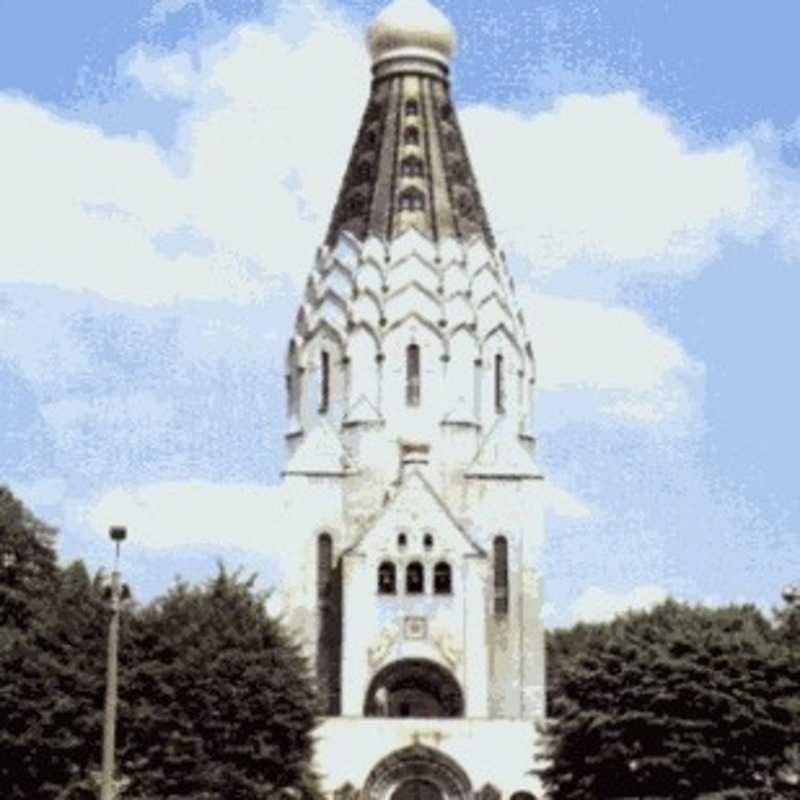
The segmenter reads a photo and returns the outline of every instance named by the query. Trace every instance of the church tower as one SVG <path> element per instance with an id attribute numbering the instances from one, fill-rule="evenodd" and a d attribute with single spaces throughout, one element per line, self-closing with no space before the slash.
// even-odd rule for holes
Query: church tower
<path id="1" fill-rule="evenodd" d="M 306 286 L 287 351 L 288 452 L 282 478 L 288 524 L 299 552 L 288 620 L 299 633 L 315 670 L 326 713 L 317 744 L 317 768 L 329 796 L 397 800 L 479 797 L 494 800 L 539 796 L 534 776 L 535 724 L 544 713 L 544 645 L 539 568 L 543 531 L 542 480 L 534 464 L 530 414 L 536 365 L 510 274 L 495 243 L 450 96 L 449 65 L 455 38 L 449 21 L 425 0 L 395 0 L 369 26 L 367 41 L 373 64 L 371 91 L 327 233 Z"/>

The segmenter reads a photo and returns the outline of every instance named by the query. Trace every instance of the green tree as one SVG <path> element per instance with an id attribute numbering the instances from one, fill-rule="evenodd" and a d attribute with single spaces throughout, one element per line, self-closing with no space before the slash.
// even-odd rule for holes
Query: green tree
<path id="1" fill-rule="evenodd" d="M 744 797 L 779 797 L 776 787 L 796 730 L 790 700 L 800 692 L 800 673 L 768 621 L 756 608 L 748 606 L 709 610 L 669 601 L 650 612 L 630 614 L 605 625 L 579 626 L 570 631 L 557 631 L 548 638 L 550 719 L 545 731 L 546 760 L 539 770 L 552 798 L 670 797 L 692 798 L 736 790 Z"/>
<path id="2" fill-rule="evenodd" d="M 305 662 L 279 622 L 266 615 L 264 596 L 253 591 L 253 579 L 245 580 L 220 568 L 218 576 L 199 588 L 180 583 L 167 596 L 141 609 L 127 607 L 122 615 L 120 659 L 117 774 L 131 780 L 124 796 L 136 800 L 258 800 L 283 787 L 297 787 L 307 799 L 316 796 L 316 780 L 310 769 L 316 702 Z M 0 488 L 0 560 L 0 604 L 0 793 L 5 800 L 95 800 L 98 790 L 92 779 L 100 763 L 109 613 L 104 575 L 91 576 L 81 562 L 59 569 L 53 547 L 53 531 L 34 517 L 6 489 Z"/>
<path id="3" fill-rule="evenodd" d="M 47 602 L 39 606 L 24 636 L 17 637 L 0 654 L 0 785 L 4 787 L 3 797 L 12 800 L 35 797 L 43 799 L 78 796 L 87 776 L 86 767 L 98 761 L 102 722 L 104 630 L 105 611 L 100 578 L 91 579 L 82 563 L 76 563 L 58 573 Z"/>
<path id="4" fill-rule="evenodd" d="M 166 597 L 140 612 L 133 621 L 130 641 L 125 647 L 118 735 L 121 753 L 120 772 L 132 780 L 128 794 L 137 798 L 228 798 L 232 800 L 257 800 L 271 796 L 277 788 L 295 787 L 311 798 L 317 793 L 310 767 L 316 703 L 305 662 L 280 625 L 265 612 L 265 596 L 252 591 L 253 579 L 244 580 L 221 569 L 216 577 L 201 588 L 179 583 Z"/>
<path id="5" fill-rule="evenodd" d="M 36 518 L 13 494 L 8 487 L 0 485 L 0 649 L 10 645 L 10 640 L 29 629 L 37 607 L 51 593 L 57 573 L 54 545 L 55 531 Z"/>

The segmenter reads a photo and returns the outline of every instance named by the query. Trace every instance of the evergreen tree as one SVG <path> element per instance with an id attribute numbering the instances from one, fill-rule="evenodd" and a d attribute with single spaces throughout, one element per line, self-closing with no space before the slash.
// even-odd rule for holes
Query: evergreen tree
<path id="1" fill-rule="evenodd" d="M 54 531 L 39 520 L 18 500 L 6 486 L 0 485 L 0 648 L 10 646 L 10 640 L 29 629 L 38 604 L 51 592 L 57 571 L 54 544 Z"/>
<path id="2" fill-rule="evenodd" d="M 104 611 L 99 580 L 92 580 L 80 562 L 60 571 L 56 564 L 52 530 L 32 516 L 7 490 L 0 490 L 0 512 L 2 516 L 2 551 L 12 554 L 0 588 L 2 606 L 0 652 L 0 781 L 4 798 L 63 798 L 70 787 L 80 783 L 100 741 L 103 682 Z"/>
<path id="3" fill-rule="evenodd" d="M 669 601 L 650 612 L 631 614 L 605 625 L 583 626 L 549 636 L 551 719 L 546 731 L 547 760 L 540 773 L 553 798 L 667 797 L 671 798 L 722 797 L 720 792 L 736 790 L 744 797 L 788 797 L 793 788 L 784 781 L 787 755 L 797 731 L 791 701 L 800 691 L 800 674 L 786 647 L 779 643 L 768 621 L 753 606 L 712 610 L 695 608 Z"/>
<path id="4" fill-rule="evenodd" d="M 315 780 L 309 769 L 316 705 L 305 663 L 279 624 L 265 613 L 265 597 L 252 591 L 252 579 L 244 581 L 222 569 L 207 585 L 197 588 L 180 582 L 164 599 L 143 610 L 133 621 L 130 643 L 126 647 L 118 733 L 121 755 L 120 772 L 131 779 L 129 796 L 150 800 L 224 797 L 233 800 L 257 800 L 271 796 L 278 788 L 295 787 L 307 797 L 315 796 Z"/>

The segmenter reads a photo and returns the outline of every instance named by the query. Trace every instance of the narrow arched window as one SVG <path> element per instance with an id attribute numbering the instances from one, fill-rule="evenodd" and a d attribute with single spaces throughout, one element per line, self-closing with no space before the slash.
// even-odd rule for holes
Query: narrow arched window
<path id="1" fill-rule="evenodd" d="M 370 180 L 372 173 L 372 167 L 369 161 L 364 160 L 359 163 L 357 173 L 359 180 L 364 181 Z"/>
<path id="2" fill-rule="evenodd" d="M 417 99 L 408 99 L 405 104 L 405 114 L 408 116 L 416 116 L 419 112 L 419 105 Z"/>
<path id="3" fill-rule="evenodd" d="M 409 406 L 419 406 L 421 397 L 420 358 L 420 347 L 416 344 L 410 344 L 406 350 L 406 404 Z"/>
<path id="4" fill-rule="evenodd" d="M 413 562 L 406 568 L 406 594 L 418 594 L 424 592 L 424 566 L 419 562 Z"/>
<path id="5" fill-rule="evenodd" d="M 434 544 L 434 539 L 432 534 L 426 533 L 423 539 L 423 544 L 425 549 L 428 550 L 432 549 Z"/>
<path id="6" fill-rule="evenodd" d="M 493 547 L 494 587 L 494 609 L 496 615 L 504 615 L 508 613 L 509 604 L 508 591 L 508 546 L 507 539 L 501 535 L 494 538 Z"/>
<path id="7" fill-rule="evenodd" d="M 330 356 L 328 352 L 323 350 L 321 353 L 321 361 L 320 366 L 321 370 L 320 383 L 320 396 L 319 413 L 326 413 L 329 407 L 330 391 Z"/>
<path id="8" fill-rule="evenodd" d="M 451 569 L 450 565 L 445 562 L 440 562 L 435 565 L 434 570 L 434 594 L 441 595 L 448 595 L 452 593 L 452 586 Z"/>
<path id="9" fill-rule="evenodd" d="M 398 534 L 397 540 L 397 544 L 400 549 L 406 548 L 407 544 L 407 534 L 402 532 Z"/>
<path id="10" fill-rule="evenodd" d="M 420 136 L 419 135 L 419 128 L 412 126 L 408 126 L 410 127 L 405 128 L 403 135 L 404 143 L 412 145 L 418 145 Z"/>
<path id="11" fill-rule="evenodd" d="M 502 354 L 495 354 L 494 365 L 494 395 L 495 409 L 496 413 L 501 414 L 505 412 L 505 397 L 504 374 L 504 360 Z"/>
<path id="12" fill-rule="evenodd" d="M 424 210 L 425 204 L 425 199 L 423 193 L 414 189 L 410 189 L 400 194 L 399 203 L 400 210 Z"/>
<path id="13" fill-rule="evenodd" d="M 318 536 L 317 543 L 317 581 L 318 597 L 321 604 L 326 602 L 329 598 L 330 594 L 333 566 L 333 549 L 331 536 L 327 533 L 323 533 Z"/>
<path id="14" fill-rule="evenodd" d="M 396 594 L 396 569 L 394 563 L 385 561 L 380 564 L 378 571 L 378 594 Z"/>

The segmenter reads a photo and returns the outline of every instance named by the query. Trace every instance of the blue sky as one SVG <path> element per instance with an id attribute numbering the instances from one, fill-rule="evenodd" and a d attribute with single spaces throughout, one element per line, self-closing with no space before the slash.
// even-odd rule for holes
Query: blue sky
<path id="1" fill-rule="evenodd" d="M 794 88 L 800 57 L 792 35 L 800 23 L 796 3 L 732 4 L 646 0 L 441 3 L 459 32 L 452 86 L 493 225 L 515 274 L 541 365 L 536 411 L 541 463 L 552 488 L 544 565 L 549 624 L 597 618 L 671 594 L 692 601 L 777 603 L 782 585 L 800 580 L 800 509 L 793 460 L 800 444 L 795 348 L 800 336 L 795 300 L 800 294 L 800 100 Z M 141 598 L 161 592 L 178 573 L 194 580 L 212 572 L 218 554 L 274 580 L 285 530 L 269 513 L 283 453 L 282 351 L 299 289 L 323 234 L 366 95 L 369 70 L 360 36 L 380 2 L 276 3 L 175 0 L 54 4 L 0 3 L 0 207 L 6 224 L 0 240 L 0 476 L 39 514 L 59 526 L 62 558 L 84 557 L 95 568 L 109 561 L 105 527 L 117 519 L 130 525 L 125 569 Z"/>

